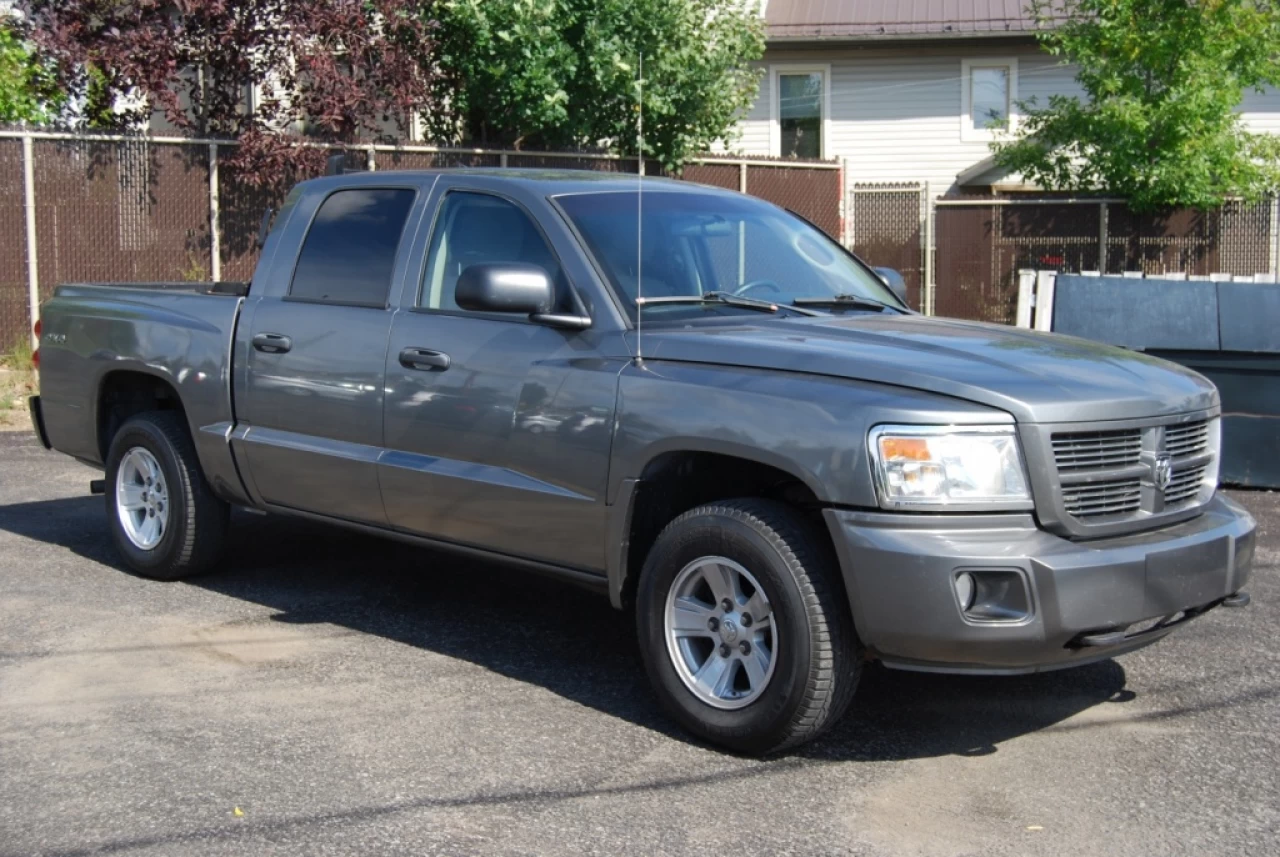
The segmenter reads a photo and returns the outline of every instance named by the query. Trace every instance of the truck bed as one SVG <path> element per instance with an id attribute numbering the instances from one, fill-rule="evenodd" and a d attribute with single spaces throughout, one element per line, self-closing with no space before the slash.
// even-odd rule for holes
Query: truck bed
<path id="1" fill-rule="evenodd" d="M 236 325 L 247 283 L 140 282 L 136 283 L 85 283 L 60 285 L 42 309 L 42 334 L 40 342 L 42 412 L 48 439 L 54 448 L 91 464 L 101 464 L 105 453 L 99 415 L 103 391 L 144 376 L 165 383 L 183 409 L 202 465 L 212 484 L 234 487 L 239 483 L 225 438 L 234 423 L 230 394 L 232 354 Z"/>

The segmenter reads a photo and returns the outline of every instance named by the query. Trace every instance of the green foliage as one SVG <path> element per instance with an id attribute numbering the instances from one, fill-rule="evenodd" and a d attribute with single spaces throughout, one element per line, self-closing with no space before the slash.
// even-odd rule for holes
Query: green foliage
<path id="1" fill-rule="evenodd" d="M 756 95 L 759 75 L 748 64 L 763 54 L 763 26 L 752 5 L 733 0 L 449 0 L 429 10 L 439 18 L 440 60 L 452 110 L 430 129 L 440 137 L 459 136 L 481 144 L 523 147 L 572 148 L 605 144 L 625 154 L 636 154 L 637 61 L 642 52 L 645 153 L 671 170 L 728 133 Z"/>
<path id="2" fill-rule="evenodd" d="M 1012 139 L 995 143 L 996 161 L 1048 189 L 1084 192 L 1102 190 L 1128 198 L 1133 209 L 1146 211 L 1181 206 L 1210 209 L 1235 196 L 1253 201 L 1280 186 L 1280 138 L 1247 132 L 1237 111 L 1245 92 L 1280 83 L 1280 10 L 1269 0 L 1033 0 L 1032 5 L 1043 24 L 1039 41 L 1050 52 L 1076 65 L 1085 97 L 1052 96 L 1045 107 L 1032 102 L 1019 104 L 1024 115 Z"/>
<path id="3" fill-rule="evenodd" d="M 0 122 L 19 122 L 40 123 L 49 121 L 56 116 L 65 99 L 57 87 L 51 70 L 37 55 L 18 28 L 14 19 L 4 19 L 4 12 L 0 9 Z"/>

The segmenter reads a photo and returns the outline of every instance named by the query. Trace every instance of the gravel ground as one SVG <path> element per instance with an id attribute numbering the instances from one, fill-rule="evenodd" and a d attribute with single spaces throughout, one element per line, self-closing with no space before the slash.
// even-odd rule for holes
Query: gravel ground
<path id="1" fill-rule="evenodd" d="M 1248 610 L 1214 611 L 1153 648 L 1085 668 L 1026 678 L 960 679 L 869 670 L 850 715 L 829 737 L 792 755 L 763 762 L 720 753 L 677 732 L 657 708 L 642 674 L 631 623 L 596 596 L 551 581 L 308 524 L 240 513 L 225 569 L 195 582 L 149 582 L 121 571 L 106 534 L 101 498 L 86 495 L 92 471 L 41 448 L 29 432 L 0 432 L 0 855 L 681 854 L 1039 855 L 1044 854 L 1278 854 L 1280 846 L 1280 494 L 1232 492 L 1259 519 L 1261 535 Z"/>

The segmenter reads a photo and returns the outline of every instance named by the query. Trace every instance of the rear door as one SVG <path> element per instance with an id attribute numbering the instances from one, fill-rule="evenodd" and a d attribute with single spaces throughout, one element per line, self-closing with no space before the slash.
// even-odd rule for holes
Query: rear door
<path id="1" fill-rule="evenodd" d="M 236 405 L 244 428 L 237 435 L 252 485 L 264 503 L 369 523 L 386 525 L 375 465 L 381 449 L 386 345 L 393 313 L 387 300 L 392 286 L 405 273 L 409 241 L 401 240 L 424 205 L 416 185 L 389 181 L 303 196 L 278 246 L 302 246 L 296 260 L 278 260 L 266 294 L 246 311 L 248 346 L 242 355 L 247 367 Z"/>

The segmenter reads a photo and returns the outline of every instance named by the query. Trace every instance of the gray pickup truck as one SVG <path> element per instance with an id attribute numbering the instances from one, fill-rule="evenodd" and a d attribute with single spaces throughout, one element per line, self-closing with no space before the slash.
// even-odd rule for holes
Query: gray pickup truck
<path id="1" fill-rule="evenodd" d="M 992 325 L 924 317 L 910 310 L 883 278 L 801 218 L 751 197 L 681 182 L 570 172 L 463 170 L 336 175 L 299 184 L 273 220 L 252 284 L 63 285 L 43 308 L 41 395 L 31 407 L 43 443 L 101 469 L 109 529 L 127 565 L 142 575 L 173 580 L 215 565 L 235 506 L 297 516 L 515 564 L 600 590 L 616 609 L 633 612 L 643 659 L 659 698 L 692 733 L 737 750 L 763 754 L 807 741 L 842 716 L 868 660 L 903 669 L 963 673 L 1016 673 L 1069 667 L 1131 651 L 1219 605 L 1242 606 L 1254 548 L 1254 520 L 1217 490 L 1220 400 L 1212 384 L 1180 366 L 1092 342 Z"/>

